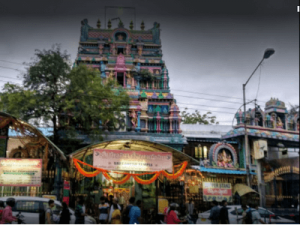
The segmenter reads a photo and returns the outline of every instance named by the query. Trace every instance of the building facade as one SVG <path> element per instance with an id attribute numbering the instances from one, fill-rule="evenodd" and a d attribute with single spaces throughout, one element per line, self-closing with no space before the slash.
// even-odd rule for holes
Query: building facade
<path id="1" fill-rule="evenodd" d="M 288 112 L 284 102 L 277 99 L 272 98 L 266 103 L 264 111 L 258 105 L 253 109 L 249 109 L 246 113 L 246 119 L 244 113 L 240 111 L 235 116 L 237 123 L 234 128 L 222 137 L 225 141 L 236 141 L 239 143 L 241 155 L 245 157 L 245 133 L 244 122 L 246 122 L 248 138 L 248 148 L 250 151 L 250 170 L 256 173 L 258 177 L 251 177 L 257 185 L 261 198 L 261 205 L 270 207 L 275 206 L 296 207 L 295 200 L 299 194 L 299 112 Z M 243 160 L 242 162 L 244 169 L 246 165 L 246 160 Z"/>

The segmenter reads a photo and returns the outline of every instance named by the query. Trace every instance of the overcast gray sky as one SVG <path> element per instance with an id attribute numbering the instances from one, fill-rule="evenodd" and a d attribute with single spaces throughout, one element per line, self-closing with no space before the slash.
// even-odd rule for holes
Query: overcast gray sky
<path id="1" fill-rule="evenodd" d="M 191 112 L 196 108 L 202 113 L 209 111 L 219 111 L 213 113 L 222 124 L 230 125 L 235 112 L 242 105 L 242 85 L 246 81 L 260 61 L 266 48 L 275 48 L 275 54 L 265 61 L 263 65 L 255 74 L 247 86 L 246 97 L 250 100 L 257 98 L 262 108 L 271 97 L 275 97 L 287 103 L 299 104 L 299 14 L 297 10 L 298 0 L 208 0 L 182 0 L 178 1 L 170 0 L 125 0 L 121 1 L 105 0 L 89 0 L 85 1 L 69 0 L 36 1 L 32 0 L 22 1 L 0 1 L 0 86 L 4 85 L 3 81 L 9 81 L 21 83 L 21 79 L 18 80 L 19 71 L 2 67 L 7 67 L 22 70 L 22 65 L 9 63 L 4 61 L 19 63 L 30 61 L 34 54 L 34 49 L 47 49 L 56 43 L 60 43 L 62 48 L 70 52 L 72 61 L 76 58 L 80 33 L 80 20 L 87 18 L 91 26 L 95 27 L 98 17 L 104 28 L 105 22 L 104 10 L 105 6 L 112 6 L 135 7 L 137 28 L 140 29 L 140 24 L 143 19 L 147 29 L 150 29 L 155 21 L 160 22 L 163 57 L 169 71 L 171 91 L 175 96 L 181 109 L 188 107 Z M 134 18 L 134 10 L 108 9 L 107 18 L 121 17 L 126 27 L 129 28 L 129 21 Z M 209 95 L 188 93 L 183 91 L 204 93 Z M 182 97 L 191 95 L 193 98 Z M 221 101 L 238 102 L 231 103 Z M 218 101 L 205 100 L 214 99 Z"/>

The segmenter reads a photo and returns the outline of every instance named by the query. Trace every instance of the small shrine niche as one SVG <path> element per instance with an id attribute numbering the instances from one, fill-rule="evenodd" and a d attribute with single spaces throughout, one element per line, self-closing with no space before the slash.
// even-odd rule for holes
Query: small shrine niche
<path id="1" fill-rule="evenodd" d="M 114 36 L 115 40 L 119 42 L 125 42 L 127 39 L 127 34 L 124 32 L 116 32 Z"/>
<path id="2" fill-rule="evenodd" d="M 238 160 L 236 151 L 233 146 L 227 143 L 221 142 L 211 146 L 209 153 L 209 158 L 211 166 L 225 168 L 234 168 L 238 167 Z"/>

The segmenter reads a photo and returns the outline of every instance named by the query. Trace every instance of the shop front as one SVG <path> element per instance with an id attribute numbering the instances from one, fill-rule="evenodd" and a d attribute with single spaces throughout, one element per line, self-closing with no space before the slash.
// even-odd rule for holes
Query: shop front
<path id="1" fill-rule="evenodd" d="M 0 196 L 24 196 L 39 197 L 46 196 L 61 200 L 63 199 L 63 193 L 64 179 L 67 183 L 68 176 L 67 167 L 67 160 L 63 152 L 56 146 L 35 127 L 4 112 L 0 112 L 0 140 L 2 144 L 0 146 Z"/>

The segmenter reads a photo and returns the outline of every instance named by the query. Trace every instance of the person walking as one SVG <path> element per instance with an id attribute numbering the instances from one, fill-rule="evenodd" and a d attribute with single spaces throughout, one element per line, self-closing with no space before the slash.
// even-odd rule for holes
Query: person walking
<path id="1" fill-rule="evenodd" d="M 143 201 L 139 200 L 136 202 L 136 206 L 132 206 L 130 210 L 129 215 L 130 221 L 129 219 L 129 224 L 140 224 L 141 218 L 141 212 L 142 202 Z"/>
<path id="2" fill-rule="evenodd" d="M 112 202 L 112 205 L 110 206 L 109 215 L 109 222 L 111 222 L 112 216 L 113 213 L 115 209 L 114 210 L 114 205 L 115 203 L 120 211 L 121 209 L 121 208 L 119 204 L 118 203 L 118 199 L 116 198 L 114 198 Z"/>
<path id="3" fill-rule="evenodd" d="M 69 224 L 70 222 L 70 212 L 66 203 L 64 201 L 62 204 L 63 209 L 62 207 L 62 211 L 60 215 L 60 219 L 59 224 Z"/>
<path id="4" fill-rule="evenodd" d="M 215 199 L 212 203 L 213 205 L 212 210 L 211 208 L 209 219 L 211 220 L 211 224 L 219 224 L 219 220 L 220 208 L 218 207 L 218 203 Z"/>
<path id="5" fill-rule="evenodd" d="M 131 197 L 129 200 L 129 203 L 123 211 L 122 216 L 122 220 L 123 224 L 129 224 L 129 213 L 134 204 L 135 200 L 135 197 Z"/>
<path id="6" fill-rule="evenodd" d="M 228 211 L 227 204 L 228 204 L 226 200 L 223 200 L 222 203 L 222 208 L 220 209 L 219 220 L 220 218 L 220 223 L 223 224 L 229 224 Z"/>
<path id="7" fill-rule="evenodd" d="M 4 202 L 2 201 L 0 201 L 0 220 L 1 222 L 2 218 L 3 211 L 5 207 L 4 206 Z"/>
<path id="8" fill-rule="evenodd" d="M 45 224 L 54 224 L 53 217 L 53 213 L 52 209 L 55 205 L 53 200 L 49 200 L 48 203 L 48 208 L 46 210 L 45 220 Z"/>
<path id="9" fill-rule="evenodd" d="M 176 203 L 171 203 L 170 206 L 170 208 L 168 212 L 167 213 L 167 224 L 176 224 L 183 223 L 186 221 L 184 220 L 180 220 L 178 217 L 177 213 L 175 212 L 177 205 Z"/>
<path id="10" fill-rule="evenodd" d="M 253 204 L 254 211 L 253 209 L 252 214 L 252 218 L 253 224 L 265 224 L 265 223 L 261 218 L 261 217 L 258 211 L 258 206 L 257 204 Z"/>
<path id="11" fill-rule="evenodd" d="M 112 224 L 122 224 L 121 219 L 121 211 L 118 206 L 118 204 L 114 203 L 113 206 L 114 210 L 112 214 L 111 223 Z"/>
<path id="12" fill-rule="evenodd" d="M 14 221 L 18 221 L 18 219 L 16 217 L 12 216 L 12 209 L 15 205 L 15 199 L 13 198 L 8 198 L 6 201 L 6 206 L 3 211 L 2 216 L 2 220 L 1 218 L 0 224 L 10 224 Z"/>
<path id="13" fill-rule="evenodd" d="M 100 199 L 99 210 L 99 218 L 100 224 L 104 224 L 108 223 L 109 208 L 110 208 L 109 204 L 106 201 L 105 197 L 102 196 Z"/>
<path id="14" fill-rule="evenodd" d="M 75 220 L 75 224 L 83 224 L 85 223 L 84 219 L 86 215 L 83 210 L 84 210 L 83 208 L 84 200 L 82 196 L 79 196 L 77 199 L 77 204 L 75 210 L 75 215 L 76 219 Z"/>

